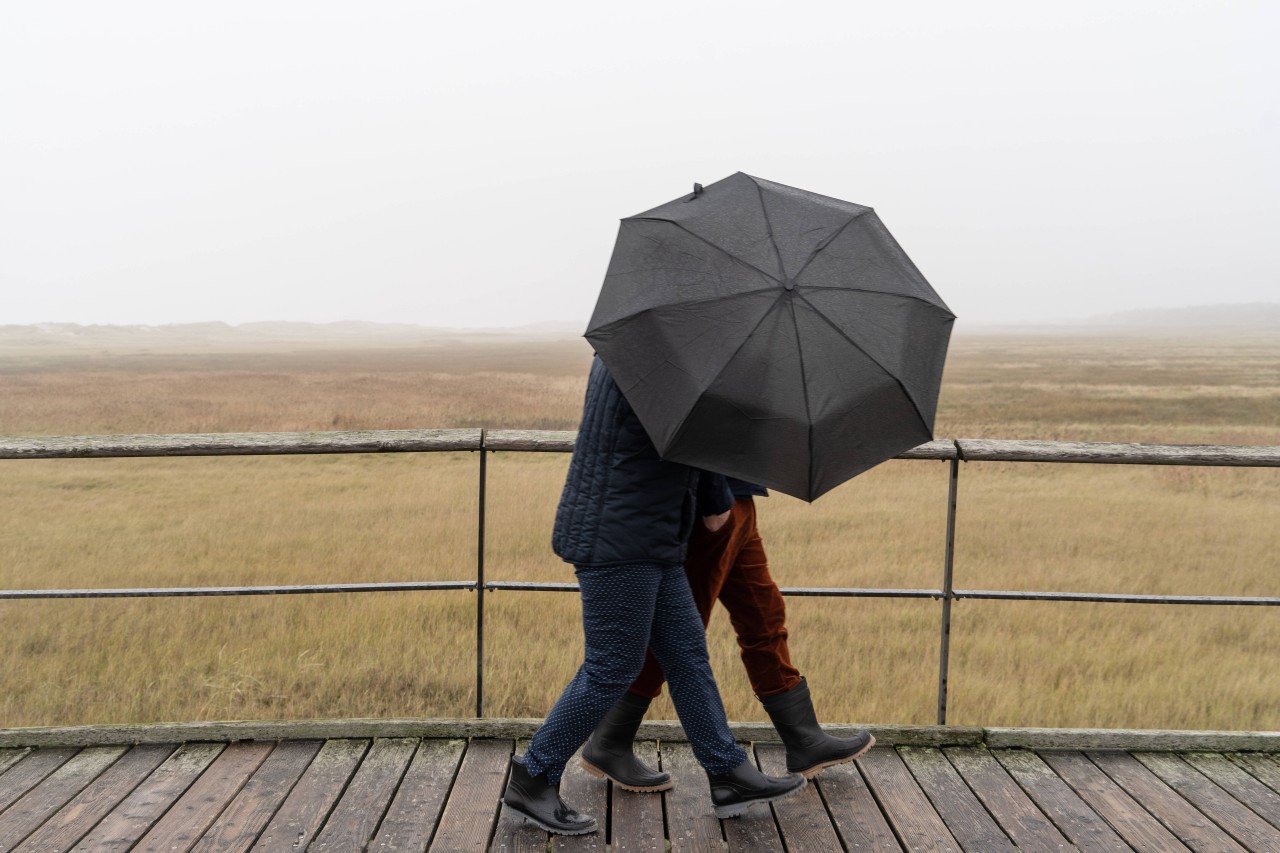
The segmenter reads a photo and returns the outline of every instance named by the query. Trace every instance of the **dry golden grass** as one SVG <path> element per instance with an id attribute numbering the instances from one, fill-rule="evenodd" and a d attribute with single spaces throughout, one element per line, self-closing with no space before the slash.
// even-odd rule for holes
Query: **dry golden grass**
<path id="1" fill-rule="evenodd" d="M 476 457 L 470 453 L 272 458 L 23 461 L 0 464 L 0 588 L 164 586 L 472 578 L 475 559 Z M 250 718 L 467 715 L 473 710 L 475 593 L 438 592 L 243 598 L 0 602 L 7 654 L 0 660 L 0 725 Z M 0 434 L 45 434 L 474 426 L 556 428 L 576 427 L 588 354 L 581 342 L 268 353 L 0 353 Z M 955 585 L 974 588 L 1276 596 L 1280 471 L 970 462 L 962 467 Z M 1280 616 L 1276 609 L 960 601 L 954 606 L 950 721 L 955 724 L 1280 729 L 1280 676 L 1274 664 Z M 938 436 L 1280 444 L 1280 341 L 1212 339 L 961 336 L 954 342 L 936 429 Z M 936 588 L 941 584 L 947 473 L 944 463 L 893 461 L 809 505 L 779 495 L 760 502 L 762 531 L 780 584 Z M 792 598 L 788 601 L 793 657 L 810 678 L 823 718 L 832 722 L 932 723 L 936 698 L 939 605 L 932 601 Z M 542 716 L 576 667 L 582 649 L 576 595 L 500 592 L 487 596 L 487 711 L 493 715 Z M 551 519 L 568 459 L 564 454 L 497 454 L 490 464 L 487 562 L 489 579 L 569 581 L 572 573 L 548 549 Z M 722 615 L 709 630 L 713 659 L 732 719 L 761 719 Z M 665 699 L 655 713 L 674 716 Z"/>

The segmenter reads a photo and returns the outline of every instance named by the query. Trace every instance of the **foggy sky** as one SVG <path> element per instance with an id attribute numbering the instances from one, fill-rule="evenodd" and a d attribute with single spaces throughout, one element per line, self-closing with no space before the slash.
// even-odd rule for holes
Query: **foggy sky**
<path id="1" fill-rule="evenodd" d="M 872 206 L 964 324 L 1051 320 L 1145 307 L 1280 300 L 1280 49 L 1280 6 L 1262 2 L 893 3 L 777 2 L 318 3 L 257 1 L 210 3 L 7 3 L 0 15 L 0 323 L 127 323 L 372 320 L 459 326 L 503 326 L 550 320 L 586 323 L 608 261 L 619 220 L 738 171 Z"/>

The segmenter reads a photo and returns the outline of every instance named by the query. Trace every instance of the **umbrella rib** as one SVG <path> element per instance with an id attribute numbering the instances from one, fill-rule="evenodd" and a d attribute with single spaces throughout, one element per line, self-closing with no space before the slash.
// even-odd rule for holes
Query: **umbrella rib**
<path id="1" fill-rule="evenodd" d="M 943 304 L 933 302 L 918 296 L 887 291 L 856 287 L 845 287 L 826 285 L 796 285 L 806 290 L 828 290 L 842 292 L 858 292 L 888 296 L 918 301 L 931 307 L 943 310 L 955 320 L 955 315 Z"/>
<path id="2" fill-rule="evenodd" d="M 778 283 L 783 283 L 777 277 L 765 272 L 754 265 L 738 257 L 727 250 L 690 230 L 679 223 L 672 220 L 654 217 L 631 217 L 622 221 L 642 221 L 664 223 L 675 227 L 689 235 L 722 253 L 733 262 L 745 266 Z"/>
<path id="3" fill-rule="evenodd" d="M 589 334 L 597 333 L 623 322 L 628 322 L 637 317 L 653 312 L 678 306 L 680 307 L 707 304 L 718 302 L 775 291 L 774 287 L 764 287 L 726 295 L 708 297 L 697 300 L 690 300 L 647 307 L 604 324 L 587 330 Z"/>
<path id="4" fill-rule="evenodd" d="M 779 279 L 785 281 L 786 275 L 781 253 L 774 236 L 771 220 L 764 200 L 762 188 L 759 183 L 755 183 L 763 217 L 768 231 L 769 238 L 774 250 L 779 270 Z"/>
<path id="5" fill-rule="evenodd" d="M 817 246 L 796 274 L 793 280 L 798 280 L 816 256 L 838 237 L 855 221 L 868 213 L 874 212 L 872 208 L 868 208 L 851 217 L 848 221 Z"/>
<path id="6" fill-rule="evenodd" d="M 724 362 L 707 384 L 699 390 L 699 394 L 705 393 L 718 380 L 725 370 L 734 360 L 767 318 L 771 315 L 783 298 L 787 291 L 780 291 L 773 304 L 767 309 L 734 351 Z M 683 431 L 687 425 L 689 416 L 692 412 L 692 407 L 683 417 L 673 433 L 669 446 L 674 446 L 682 436 Z"/>
<path id="7" fill-rule="evenodd" d="M 804 399 L 807 429 L 807 449 L 808 453 L 807 466 L 807 494 L 812 495 L 814 491 L 814 452 L 813 445 L 814 427 L 809 398 L 802 339 L 795 314 L 794 299 L 788 302 L 795 332 L 801 376 L 801 386 Z"/>
<path id="8" fill-rule="evenodd" d="M 898 376 L 889 370 L 855 341 L 842 329 L 828 318 L 820 309 L 799 293 L 798 298 L 802 299 L 813 312 L 880 369 L 897 383 L 909 401 L 924 427 L 927 434 L 932 435 L 933 433 L 914 396 Z"/>

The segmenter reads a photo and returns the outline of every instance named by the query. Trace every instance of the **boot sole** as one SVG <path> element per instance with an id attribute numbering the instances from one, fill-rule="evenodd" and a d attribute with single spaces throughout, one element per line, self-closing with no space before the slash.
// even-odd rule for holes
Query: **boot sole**
<path id="1" fill-rule="evenodd" d="M 549 833 L 560 835 L 574 836 L 587 834 L 597 831 L 598 823 L 595 818 L 591 818 L 591 823 L 589 827 L 575 830 L 560 828 L 550 825 L 527 813 L 515 806 L 504 802 L 504 807 L 517 816 L 524 822 L 532 824 Z"/>
<path id="2" fill-rule="evenodd" d="M 874 746 L 876 742 L 874 736 L 869 736 L 869 741 L 862 749 L 848 756 L 817 764 L 811 767 L 799 770 L 790 770 L 788 771 L 798 773 L 808 779 L 812 779 L 821 773 L 825 769 L 829 767 L 851 762 L 862 756 Z"/>
<path id="3" fill-rule="evenodd" d="M 755 805 L 776 802 L 790 797 L 804 790 L 808 785 L 807 776 L 804 783 L 789 791 L 772 797 L 754 799 L 741 803 L 723 806 L 714 807 L 714 814 L 717 819 L 726 819 L 739 817 Z"/>
<path id="4" fill-rule="evenodd" d="M 589 762 L 585 758 L 581 758 L 580 763 L 584 770 L 595 777 L 608 779 L 614 784 L 626 791 L 642 793 L 651 793 L 669 790 L 674 787 L 674 782 L 669 779 L 664 783 L 652 786 L 639 786 L 623 782 L 612 776 Z"/>

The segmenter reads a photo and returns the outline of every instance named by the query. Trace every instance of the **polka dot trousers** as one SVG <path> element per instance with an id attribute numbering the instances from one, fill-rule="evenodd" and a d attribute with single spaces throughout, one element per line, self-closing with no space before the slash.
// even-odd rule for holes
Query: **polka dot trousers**
<path id="1" fill-rule="evenodd" d="M 550 783 L 557 783 L 567 762 L 640 673 L 648 646 L 667 676 L 670 695 L 695 756 L 708 772 L 723 773 L 736 767 L 748 758 L 728 728 L 724 708 L 710 667 L 703 626 L 682 566 L 648 564 L 602 567 L 576 566 L 581 593 L 585 648 L 584 661 L 536 733 L 522 761 L 532 776 L 546 772 Z"/>

